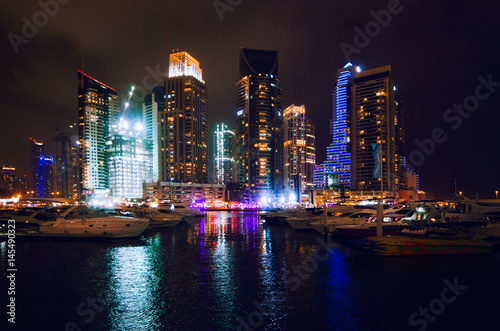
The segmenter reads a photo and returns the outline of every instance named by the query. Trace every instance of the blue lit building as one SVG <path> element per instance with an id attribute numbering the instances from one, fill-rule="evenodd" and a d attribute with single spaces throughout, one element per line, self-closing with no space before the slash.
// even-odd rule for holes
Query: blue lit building
<path id="1" fill-rule="evenodd" d="M 332 94 L 332 99 L 333 103 L 332 110 L 332 122 L 331 126 L 332 142 L 327 148 L 327 160 L 315 171 L 315 187 L 327 188 L 334 185 L 342 185 L 351 186 L 351 164 L 350 141 L 350 122 L 351 100 L 351 91 L 355 70 L 352 64 L 348 63 L 343 68 L 338 70 L 337 82 Z"/>
<path id="2" fill-rule="evenodd" d="M 45 156 L 44 144 L 35 140 L 35 139 L 30 138 L 31 144 L 31 170 L 30 193 L 30 197 L 45 198 L 52 197 L 52 167 L 54 162 L 52 156 L 48 157 Z"/>

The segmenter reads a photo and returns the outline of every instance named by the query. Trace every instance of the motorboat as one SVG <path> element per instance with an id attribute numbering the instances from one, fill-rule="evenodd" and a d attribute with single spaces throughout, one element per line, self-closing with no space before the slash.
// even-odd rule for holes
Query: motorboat
<path id="1" fill-rule="evenodd" d="M 326 220 L 323 218 L 310 223 L 309 226 L 321 233 L 331 233 L 336 232 L 336 228 L 340 226 L 358 226 L 367 222 L 369 218 L 376 214 L 376 209 L 364 209 L 358 210 L 358 209 L 353 212 L 349 212 L 338 215 L 328 216 Z"/>
<path id="2" fill-rule="evenodd" d="M 292 217 L 287 218 L 286 222 L 296 230 L 314 230 L 310 223 L 322 221 L 325 218 L 324 209 L 317 209 L 315 210 L 307 211 L 303 211 L 299 213 Z M 359 210 L 352 205 L 335 205 L 326 208 L 326 218 L 330 219 L 344 215 L 353 213 Z"/>
<path id="3" fill-rule="evenodd" d="M 120 215 L 127 216 L 133 216 L 141 218 L 147 218 L 150 222 L 149 229 L 165 228 L 170 228 L 176 226 L 183 221 L 189 220 L 192 216 L 177 212 L 173 212 L 172 210 L 164 208 L 139 208 L 135 207 L 130 209 L 124 209 L 118 212 Z"/>
<path id="4" fill-rule="evenodd" d="M 296 216 L 301 210 L 296 208 L 290 208 L 292 209 L 275 210 L 266 212 L 266 213 L 261 214 L 261 218 L 265 219 L 266 223 L 275 222 L 281 222 L 286 220 L 287 218 Z"/>
<path id="5" fill-rule="evenodd" d="M 494 251 L 494 247 L 485 241 L 477 234 L 470 238 L 450 237 L 437 239 L 431 238 L 419 238 L 403 236 L 394 236 L 370 237 L 347 242 L 345 244 L 361 251 L 376 255 L 391 256 L 407 256 L 430 255 L 437 255 L 492 254 Z"/>
<path id="6" fill-rule="evenodd" d="M 42 236 L 61 237 L 76 237 L 119 238 L 138 237 L 146 230 L 150 223 L 149 220 L 134 217 L 118 216 L 113 216 L 108 214 L 101 210 L 96 209 L 92 209 L 86 206 L 78 205 L 80 206 L 73 206 L 63 211 L 53 220 L 46 221 L 40 224 L 38 234 Z"/>
<path id="7" fill-rule="evenodd" d="M 377 215 L 373 215 L 368 218 L 367 222 L 359 224 L 351 225 L 344 225 L 336 226 L 335 229 L 338 234 L 345 237 L 358 238 L 364 238 L 373 236 L 377 235 Z M 382 231 L 382 235 L 385 236 L 392 235 L 396 235 L 400 233 L 408 224 L 401 219 L 406 215 L 402 214 L 383 214 Z"/>
<path id="8" fill-rule="evenodd" d="M 171 202 L 161 203 L 158 207 L 158 209 L 168 210 L 169 209 L 172 211 L 177 212 L 183 214 L 187 216 L 196 217 L 200 217 L 204 216 L 200 209 L 194 208 L 191 205 L 191 201 L 187 200 L 182 200 L 184 201 Z"/>

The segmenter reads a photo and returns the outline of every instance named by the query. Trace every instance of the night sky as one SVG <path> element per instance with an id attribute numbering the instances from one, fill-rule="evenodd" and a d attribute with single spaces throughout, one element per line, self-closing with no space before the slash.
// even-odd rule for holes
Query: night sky
<path id="1" fill-rule="evenodd" d="M 362 30 L 374 19 L 372 12 L 390 9 L 394 12 L 385 27 L 371 31 L 372 37 L 349 58 L 353 63 L 367 69 L 392 64 L 394 81 L 405 103 L 407 140 L 406 155 L 419 149 L 414 140 L 430 139 L 435 129 L 442 129 L 438 140 L 442 141 L 415 169 L 420 174 L 421 188 L 441 198 L 448 198 L 450 180 L 456 177 L 459 190 L 465 195 L 495 198 L 494 190 L 500 190 L 500 178 L 498 174 L 500 123 L 499 4 L 493 1 L 476 2 L 459 0 L 437 1 L 375 1 L 219 0 L 223 4 L 234 4 L 220 18 L 211 0 L 163 0 L 123 1 L 67 0 L 45 21 L 38 1 L 8 1 L 0 3 L 1 60 L 0 65 L 0 103 L 2 111 L 0 126 L 0 163 L 16 166 L 19 175 L 29 174 L 29 137 L 44 142 L 51 150 L 51 140 L 57 129 L 66 131 L 77 119 L 77 69 L 82 69 L 82 55 L 86 73 L 116 89 L 120 96 L 126 96 L 132 84 L 142 87 L 154 86 L 160 75 L 149 72 L 166 72 L 167 51 L 184 50 L 200 61 L 209 94 L 209 123 L 211 133 L 217 122 L 224 121 L 232 125 L 235 115 L 235 84 L 238 79 L 239 47 L 279 50 L 279 76 L 283 92 L 283 109 L 293 103 L 306 106 L 306 115 L 316 123 L 318 165 L 325 159 L 326 147 L 330 142 L 331 94 L 337 70 L 348 62 L 340 47 L 343 42 L 355 46 L 356 27 Z M 465 99 L 469 103 L 461 121 L 447 109 L 463 104 Z M 32 23 L 34 15 L 40 26 L 36 35 L 24 27 L 23 16 Z M 481 100 L 475 99 L 480 76 L 495 83 L 479 90 Z M 139 113 L 141 93 L 134 98 L 130 112 Z M 9 38 L 11 32 L 24 40 L 14 48 Z"/>

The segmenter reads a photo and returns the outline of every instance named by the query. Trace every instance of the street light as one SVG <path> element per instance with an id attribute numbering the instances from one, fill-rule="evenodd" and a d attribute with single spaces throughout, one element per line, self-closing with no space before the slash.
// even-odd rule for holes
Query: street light
<path id="1" fill-rule="evenodd" d="M 496 197 L 497 200 L 498 198 L 498 190 L 495 191 Z"/>

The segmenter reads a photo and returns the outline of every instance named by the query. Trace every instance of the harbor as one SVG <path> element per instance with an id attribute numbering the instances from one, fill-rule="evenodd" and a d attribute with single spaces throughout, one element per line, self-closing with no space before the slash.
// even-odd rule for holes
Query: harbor
<path id="1" fill-rule="evenodd" d="M 428 256 L 388 258 L 362 254 L 342 244 L 345 240 L 333 236 L 327 237 L 314 231 L 297 231 L 284 222 L 265 223 L 260 212 L 222 212 L 209 212 L 174 227 L 145 231 L 139 238 L 94 240 L 66 239 L 21 240 L 16 243 L 17 268 L 16 325 L 21 330 L 192 330 L 416 330 L 425 328 L 429 330 L 487 330 L 495 323 L 495 301 L 500 293 L 496 278 L 500 271 L 500 255 L 498 250 L 486 255 Z M 2 269 L 6 270 L 7 241 L 2 241 L 0 246 Z M 1 277 L 0 286 L 7 289 L 6 278 Z M 445 299 L 441 299 L 442 293 L 451 286 Z"/>

